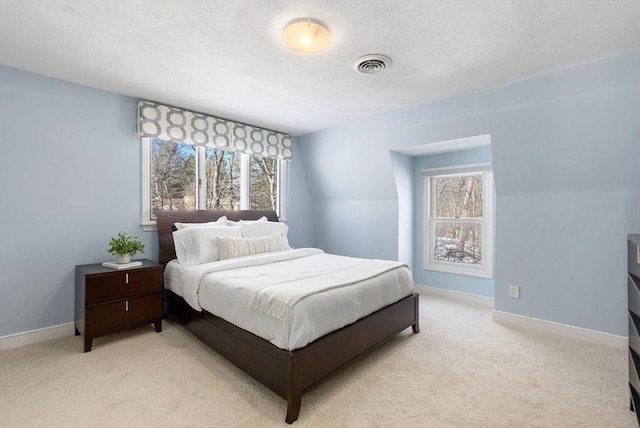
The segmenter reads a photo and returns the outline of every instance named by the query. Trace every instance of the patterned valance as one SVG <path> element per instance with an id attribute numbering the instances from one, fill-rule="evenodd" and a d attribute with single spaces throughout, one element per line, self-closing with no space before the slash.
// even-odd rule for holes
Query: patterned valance
<path id="1" fill-rule="evenodd" d="M 147 101 L 138 101 L 138 133 L 140 138 L 151 138 L 180 143 L 205 146 L 228 151 L 236 151 L 249 154 L 257 154 L 267 157 L 278 159 L 292 159 L 292 143 L 290 135 L 216 117 L 188 111 Z"/>

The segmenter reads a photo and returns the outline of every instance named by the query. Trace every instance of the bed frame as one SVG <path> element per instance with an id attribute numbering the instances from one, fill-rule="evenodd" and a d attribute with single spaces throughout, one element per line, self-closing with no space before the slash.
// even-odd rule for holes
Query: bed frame
<path id="1" fill-rule="evenodd" d="M 165 290 L 164 313 L 176 321 L 219 354 L 282 397 L 287 401 L 286 423 L 291 424 L 297 420 L 300 411 L 302 395 L 344 366 L 391 339 L 410 326 L 415 334 L 419 332 L 418 294 L 413 294 L 379 310 L 341 329 L 328 334 L 301 348 L 291 351 L 285 350 L 206 311 L 199 312 L 193 309 L 180 297 L 169 290 Z M 211 222 L 224 215 L 230 220 L 256 220 L 265 215 L 270 221 L 279 221 L 275 211 L 242 210 L 238 211 L 191 211 L 162 210 L 156 211 L 159 240 L 160 263 L 164 265 L 176 257 L 172 234 L 175 222 Z"/>

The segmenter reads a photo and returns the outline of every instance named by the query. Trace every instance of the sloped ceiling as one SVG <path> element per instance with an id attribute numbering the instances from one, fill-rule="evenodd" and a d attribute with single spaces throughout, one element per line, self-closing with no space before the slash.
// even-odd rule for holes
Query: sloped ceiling
<path id="1" fill-rule="evenodd" d="M 299 135 L 340 125 L 357 119 L 469 93 L 588 60 L 640 48 L 640 1 L 636 0 L 455 0 L 330 0 L 318 1 L 250 0 L 164 1 L 140 0 L 102 1 L 90 0 L 0 0 L 0 64 L 136 98 L 148 99 Z M 326 23 L 334 38 L 327 52 L 314 55 L 298 54 L 281 45 L 281 31 L 290 20 L 308 16 Z M 357 57 L 373 53 L 385 54 L 393 59 L 393 66 L 378 75 L 358 75 L 351 67 Z"/>

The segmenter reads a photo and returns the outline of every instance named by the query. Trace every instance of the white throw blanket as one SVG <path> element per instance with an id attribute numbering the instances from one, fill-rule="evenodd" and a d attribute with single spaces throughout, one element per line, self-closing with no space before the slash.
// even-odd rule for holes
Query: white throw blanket
<path id="1" fill-rule="evenodd" d="M 263 312 L 270 316 L 286 323 L 290 323 L 292 309 L 298 302 L 307 297 L 327 290 L 342 287 L 375 277 L 381 274 L 406 265 L 398 262 L 384 260 L 341 257 L 342 263 L 338 264 L 330 271 L 319 272 L 316 276 L 305 276 L 305 271 L 293 278 L 285 278 L 280 282 L 267 285 L 254 292 L 249 304 L 252 308 Z"/>

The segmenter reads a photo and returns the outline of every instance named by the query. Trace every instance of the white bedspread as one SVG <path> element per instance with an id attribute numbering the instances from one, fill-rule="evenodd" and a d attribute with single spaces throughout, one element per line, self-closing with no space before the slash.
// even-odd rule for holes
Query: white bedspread
<path id="1" fill-rule="evenodd" d="M 307 257 L 288 264 L 288 270 L 284 271 L 276 264 L 267 269 L 263 265 L 258 269 L 249 269 L 248 271 L 256 270 L 258 275 L 250 275 L 254 272 L 240 276 L 242 281 L 258 280 L 261 286 L 253 294 L 249 304 L 253 308 L 286 323 L 291 323 L 291 314 L 293 307 L 303 299 L 315 294 L 332 289 L 347 286 L 382 274 L 404 265 L 393 261 L 344 257 L 327 254 L 320 254 L 313 257 Z M 221 281 L 237 283 L 236 271 L 226 275 L 221 275 Z"/>
<path id="2" fill-rule="evenodd" d="M 278 347 L 291 350 L 302 347 L 320 337 L 355 321 L 414 292 L 414 287 L 409 268 L 396 262 L 381 261 L 375 263 L 368 260 L 324 254 L 321 250 L 306 248 L 251 256 L 194 266 L 180 266 L 175 260 L 169 263 L 165 271 L 165 286 L 181 296 L 196 310 L 204 309 L 271 342 Z M 301 293 L 288 293 L 283 300 L 290 300 L 287 306 L 287 317 L 275 317 L 251 307 L 249 302 L 259 300 L 261 295 L 273 297 L 278 289 L 287 288 L 286 284 L 298 284 L 303 278 L 313 278 L 327 274 L 329 279 L 311 280 L 315 284 L 310 291 Z M 354 276 L 346 273 L 366 272 L 358 282 Z"/>

